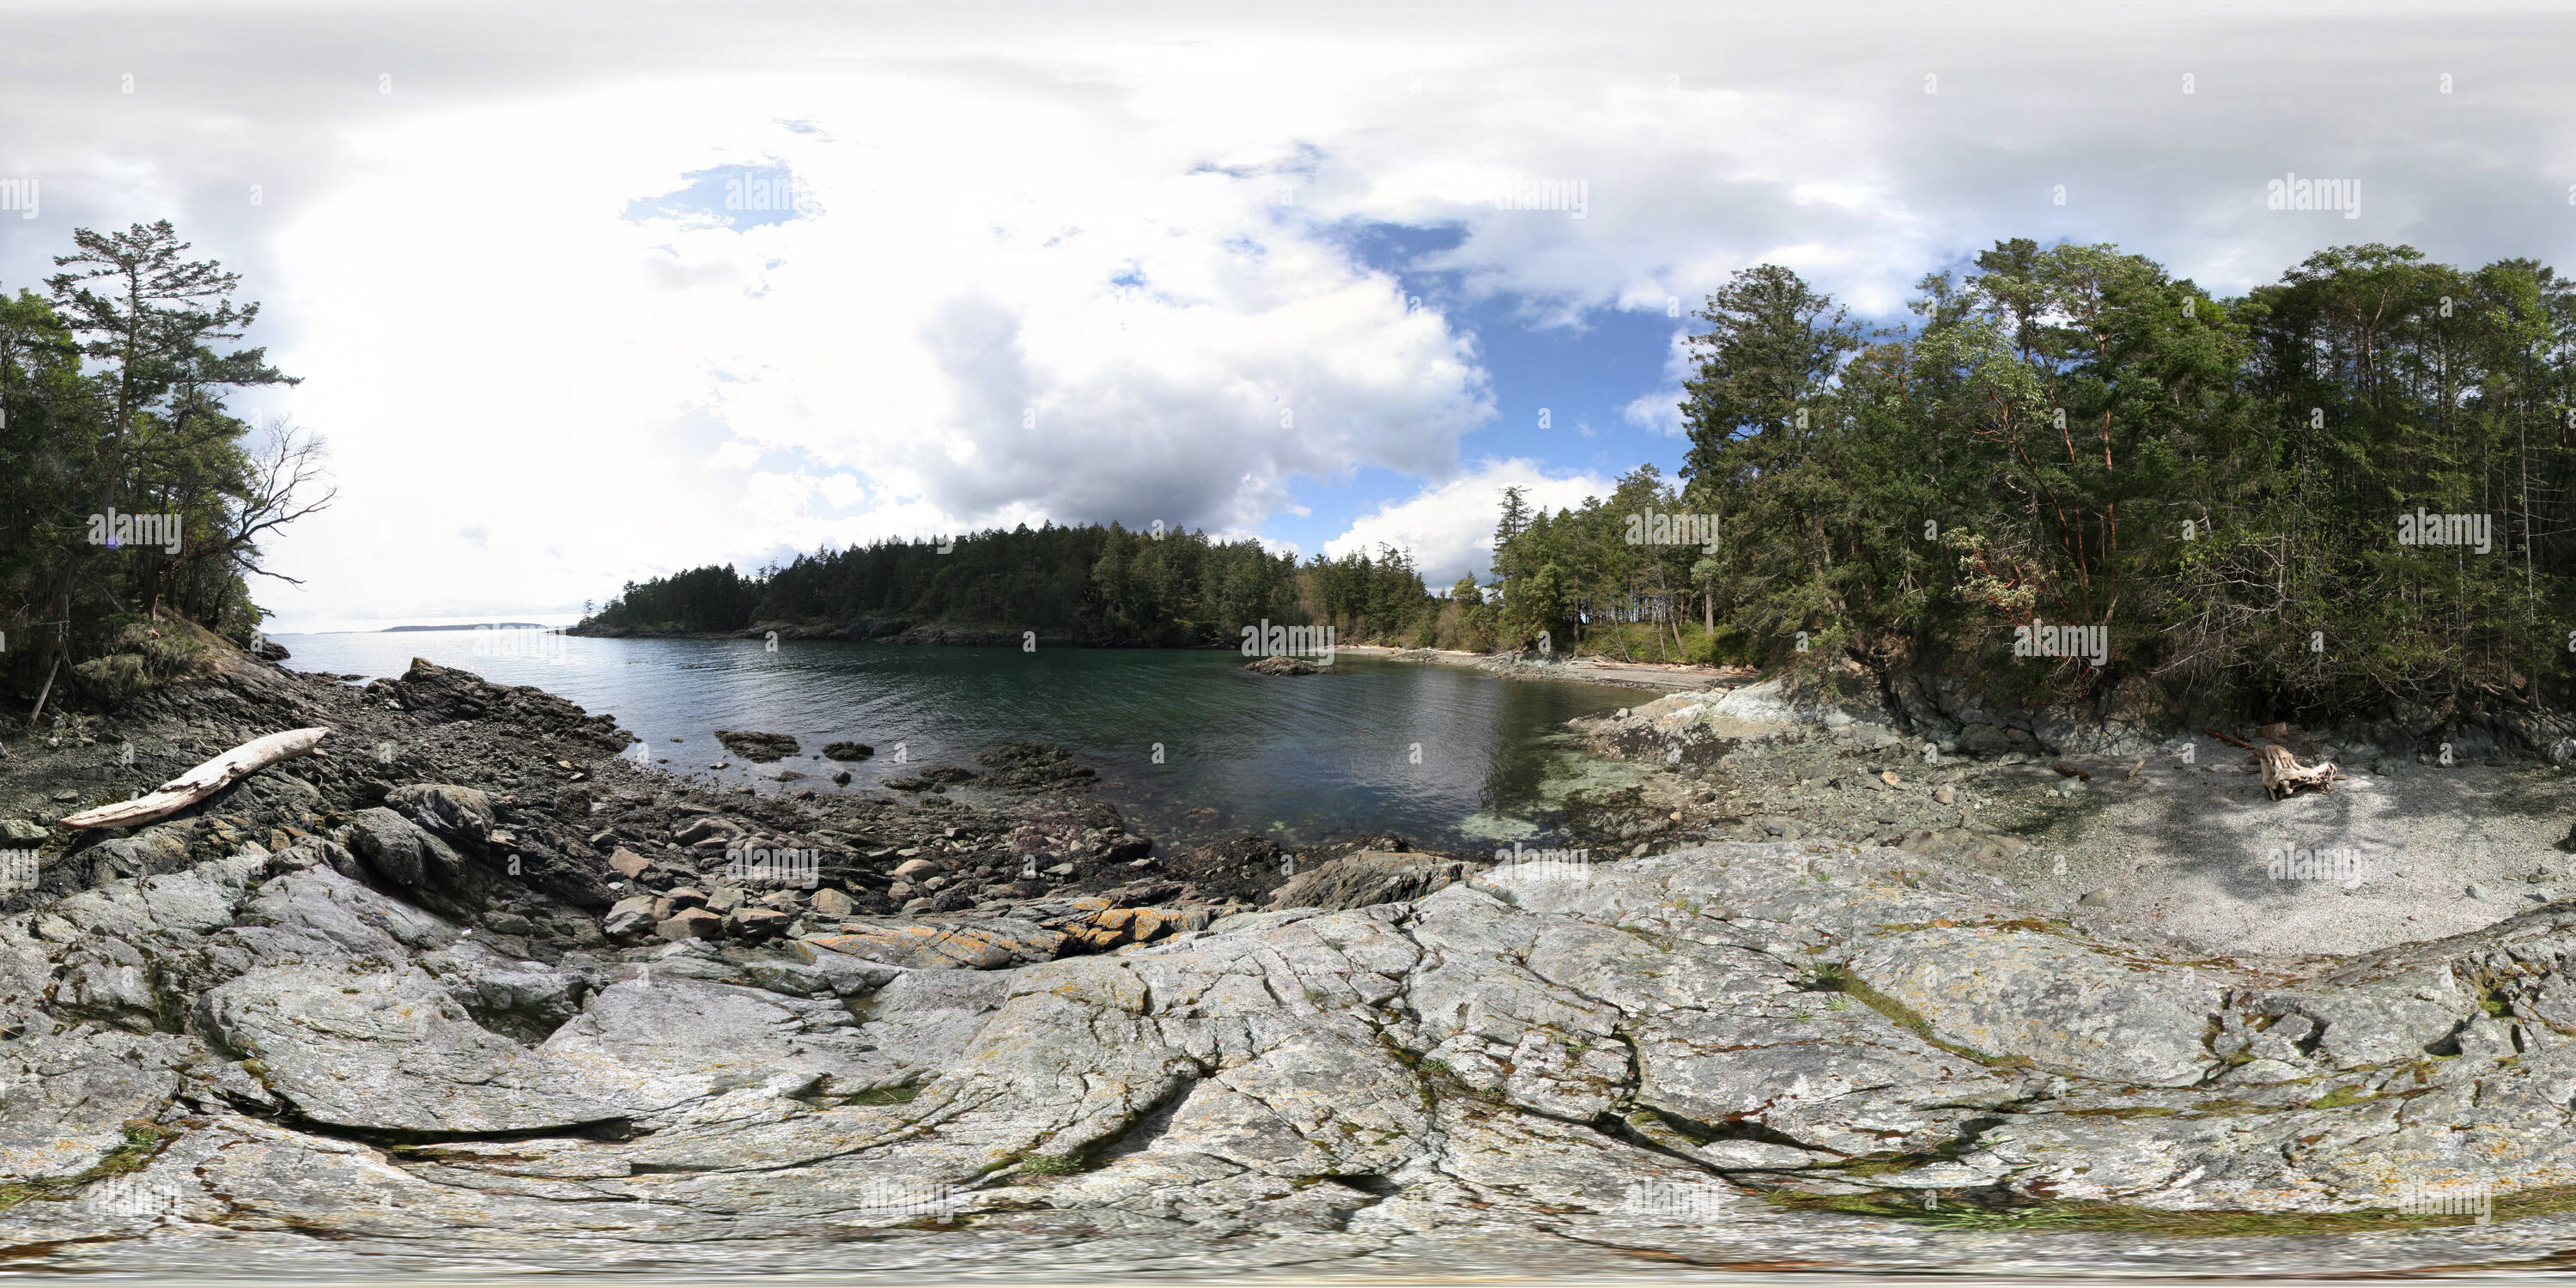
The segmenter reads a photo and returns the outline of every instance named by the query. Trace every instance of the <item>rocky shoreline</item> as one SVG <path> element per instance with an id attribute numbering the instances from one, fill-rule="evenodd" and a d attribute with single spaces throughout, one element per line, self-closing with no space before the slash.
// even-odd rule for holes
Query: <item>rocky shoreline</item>
<path id="1" fill-rule="evenodd" d="M 0 902 L 0 1252 L 18 1269 L 142 1273 L 828 1271 L 840 1273 L 1587 1274 L 1659 1267 L 2275 1273 L 2557 1264 L 2576 1223 L 2576 902 L 2500 911 L 2460 933 L 2339 955 L 2214 956 L 2146 926 L 2049 905 L 1983 851 L 1933 844 L 1939 812 L 2014 807 L 1978 760 L 1922 775 L 1860 721 L 1686 694 L 1586 725 L 1595 744 L 1658 767 L 1573 820 L 1618 847 L 1494 867 L 1410 853 L 1392 837 L 1290 874 L 1256 841 L 1168 855 L 1126 830 L 1061 749 L 1019 743 L 945 770 L 996 779 L 1009 804 L 974 808 L 923 786 L 914 799 L 690 790 L 632 764 L 612 718 L 427 663 L 362 688 L 234 655 L 125 712 L 11 740 L 0 768 L 0 815 L 37 870 Z M 158 782 L 253 735 L 329 726 L 321 754 L 268 767 L 175 818 L 102 840 L 50 824 Z M 1848 797 L 1897 834 L 1861 834 L 1823 804 Z M 1761 768 L 1828 757 L 1837 781 Z"/>
<path id="2" fill-rule="evenodd" d="M 1640 780 L 1592 809 L 1599 841 L 1624 855 L 1696 840 L 1821 840 L 1884 848 L 1992 874 L 2008 882 L 2029 909 L 2176 940 L 2202 951 L 2257 958 L 2351 952 L 2470 931 L 2526 907 L 2576 895 L 2576 745 L 2538 743 L 2544 755 L 2517 759 L 2492 745 L 2450 762 L 2401 733 L 2374 747 L 2363 732 L 2244 728 L 2245 740 L 1953 701 L 1950 727 L 1916 718 L 1865 678 L 1849 672 L 1834 680 L 1780 677 L 1725 692 L 1681 692 L 1576 725 L 1589 751 L 1640 765 Z M 2270 734 L 2302 761 L 2344 766 L 2333 789 L 2270 800 L 2248 741 Z M 2274 877 L 2273 859 L 2323 853 L 2347 861 L 2335 881 Z"/>
<path id="3" fill-rule="evenodd" d="M 595 638 L 748 639 L 865 641 L 892 644 L 930 646 L 1021 647 L 1032 641 L 1040 647 L 1111 648 L 1192 647 L 1171 639 L 1147 636 L 1077 635 L 1056 631 L 1028 632 L 998 627 L 982 627 L 937 623 L 917 624 L 906 618 L 846 623 L 761 622 L 736 630 L 700 631 L 578 625 L 561 629 L 561 634 Z"/>
<path id="4" fill-rule="evenodd" d="M 904 619 L 846 624 L 761 623 L 735 631 L 670 631 L 615 627 L 565 627 L 563 634 L 600 638 L 766 639 L 773 635 L 784 641 L 831 640 L 921 646 L 1019 647 L 1134 648 L 1195 647 L 1208 651 L 1233 649 L 1233 644 L 1179 645 L 1167 640 L 1038 632 L 1026 636 L 1016 631 L 944 625 L 915 625 Z M 1470 667 L 1511 680 L 1555 681 L 1668 692 L 1737 686 L 1757 678 L 1752 668 L 1651 663 L 1625 663 L 1603 658 L 1550 659 L 1531 654 L 1482 654 L 1454 650 L 1337 643 L 1336 652 L 1377 659 Z M 1272 673 L 1306 673 L 1281 668 Z"/>
<path id="5" fill-rule="evenodd" d="M 13 844 L 42 845 L 41 878 L 22 889 L 0 888 L 0 912 L 22 911 L 112 879 L 163 873 L 258 847 L 274 852 L 310 835 L 332 837 L 380 879 L 522 954 L 628 945 L 667 936 L 762 939 L 855 926 L 849 919 L 957 916 L 1002 923 L 1037 946 L 1068 930 L 1110 948 L 1132 937 L 1101 932 L 1095 921 L 1131 922 L 1147 940 L 1163 925 L 1252 910 L 1292 875 L 1290 857 L 1256 836 L 1159 855 L 1154 840 L 1128 832 L 1115 806 L 1088 796 L 1093 772 L 1051 744 L 1015 743 L 984 749 L 973 768 L 932 763 L 888 783 L 902 798 L 792 789 L 772 795 L 683 783 L 645 767 L 650 749 L 613 723 L 530 687 L 507 687 L 418 659 L 404 676 L 357 686 L 284 670 L 234 652 L 209 676 L 145 700 L 114 718 L 80 717 L 48 736 L 24 740 L 0 767 L 0 821 Z M 278 768 L 181 817 L 95 843 L 52 820 L 141 789 L 279 722 L 330 727 L 334 734 L 313 759 Z M 792 738 L 743 730 L 716 735 L 732 754 L 767 763 L 803 753 Z M 1391 836 L 1316 848 L 1296 858 L 1310 867 L 1362 850 L 1406 852 Z M 949 786 L 969 782 L 998 791 L 1008 803 L 982 807 L 949 798 Z M 836 743 L 813 754 L 845 762 L 873 754 L 864 744 Z M 515 879 L 497 885 L 472 875 L 497 866 Z"/>

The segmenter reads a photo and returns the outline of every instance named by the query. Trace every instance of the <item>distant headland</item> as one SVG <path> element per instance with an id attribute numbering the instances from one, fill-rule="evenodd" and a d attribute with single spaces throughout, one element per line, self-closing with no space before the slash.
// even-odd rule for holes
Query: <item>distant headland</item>
<path id="1" fill-rule="evenodd" d="M 448 625 L 411 625 L 386 628 L 380 633 L 471 630 L 480 629 L 552 629 L 538 623 L 516 622 Z"/>

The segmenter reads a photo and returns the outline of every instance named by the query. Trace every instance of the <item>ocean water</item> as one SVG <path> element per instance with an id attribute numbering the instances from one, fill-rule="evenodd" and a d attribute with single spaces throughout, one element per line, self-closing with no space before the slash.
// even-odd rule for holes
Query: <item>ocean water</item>
<path id="1" fill-rule="evenodd" d="M 1468 668 L 1338 654 L 1326 674 L 1290 678 L 1248 674 L 1234 651 L 961 648 L 802 641 L 603 639 L 516 630 L 279 635 L 293 669 L 370 677 L 401 675 L 416 655 L 502 683 L 540 686 L 643 736 L 660 771 L 768 791 L 787 789 L 780 770 L 808 775 L 793 787 L 859 791 L 935 764 L 974 768 L 977 750 L 1021 738 L 1060 743 L 1101 774 L 1099 793 L 1122 808 L 1134 830 L 1162 839 L 1200 841 L 1250 833 L 1293 847 L 1391 832 L 1422 846 L 1464 850 L 1553 835 L 1548 820 L 1572 776 L 1599 772 L 1571 751 L 1565 721 L 1640 701 L 1637 690 L 1569 683 L 1508 681 Z M 750 767 L 713 740 L 718 728 L 791 734 L 803 750 L 774 766 Z M 816 758 L 824 743 L 847 739 L 872 745 L 875 758 L 843 766 Z M 846 766 L 855 776 L 849 789 L 835 789 L 827 775 Z"/>

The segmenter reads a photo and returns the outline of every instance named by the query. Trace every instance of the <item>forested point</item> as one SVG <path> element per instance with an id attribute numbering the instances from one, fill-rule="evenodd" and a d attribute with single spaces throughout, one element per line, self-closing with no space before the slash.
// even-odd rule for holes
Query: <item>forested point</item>
<path id="1" fill-rule="evenodd" d="M 1767 665 L 1854 656 L 1880 666 L 1985 671 L 2062 701 L 2138 678 L 2239 709 L 2316 717 L 2403 705 L 2440 711 L 2568 704 L 2576 665 L 2576 293 L 2546 265 L 2516 258 L 2468 271 L 2377 243 L 2322 251 L 2248 296 L 2220 299 L 2117 247 L 2017 240 L 1978 255 L 1975 273 L 1924 277 L 1909 326 L 1870 334 L 1788 268 L 1744 269 L 1705 302 L 1680 412 L 1690 448 L 1677 478 L 1643 465 L 1579 507 L 1534 511 L 1516 488 L 1503 495 L 1489 578 L 1433 595 L 1404 551 L 1300 562 L 1252 543 L 1093 526 L 979 533 L 953 543 L 889 542 L 816 555 L 749 577 L 715 566 L 630 586 L 589 624 L 615 630 L 725 631 L 762 623 L 935 623 L 1063 633 L 1098 642 L 1223 645 L 1254 620 L 1336 625 L 1346 641 L 1617 657 Z M 2050 627 L 2101 628 L 2105 659 L 2029 656 Z"/>
<path id="2" fill-rule="evenodd" d="M 15 693 L 31 703 L 72 694 L 112 702 L 186 673 L 204 653 L 202 629 L 248 645 L 264 616 L 251 595 L 252 578 L 275 577 L 261 562 L 261 543 L 281 527 L 330 503 L 320 486 L 321 443 L 279 423 L 254 428 L 226 406 L 238 389 L 296 383 L 268 363 L 263 347 L 234 347 L 258 319 L 259 305 L 235 300 L 241 278 L 214 261 L 189 259 L 190 246 L 164 221 L 109 234 L 78 228 L 43 292 L 0 290 L 0 667 Z"/>
<path id="3" fill-rule="evenodd" d="M 762 624 L 939 625 L 1069 636 L 1093 643 L 1177 647 L 1235 644 L 1244 625 L 1260 622 L 1337 625 L 1342 641 L 1449 641 L 1452 648 L 1484 643 L 1472 615 L 1428 592 L 1408 552 L 1390 548 L 1333 559 L 1270 553 L 1259 541 L 1215 542 L 1199 531 L 1172 531 L 1159 536 L 1118 525 L 1049 526 L 963 535 L 953 542 L 889 541 L 818 553 L 747 577 L 729 566 L 706 567 L 624 587 L 622 593 L 575 629 L 600 633 L 727 632 Z"/>

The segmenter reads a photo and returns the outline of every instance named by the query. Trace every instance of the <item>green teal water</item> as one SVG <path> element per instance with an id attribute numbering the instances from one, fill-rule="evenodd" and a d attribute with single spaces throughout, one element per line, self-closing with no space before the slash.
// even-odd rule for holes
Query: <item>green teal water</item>
<path id="1" fill-rule="evenodd" d="M 1060 743 L 1101 774 L 1099 793 L 1121 807 L 1134 830 L 1163 839 L 1200 840 L 1253 832 L 1292 846 L 1392 833 L 1421 845 L 1464 850 L 1550 835 L 1548 806 L 1586 766 L 1569 751 L 1565 721 L 1640 701 L 1637 690 L 1557 682 L 1513 682 L 1461 667 L 1338 655 L 1326 674 L 1290 678 L 1248 674 L 1234 651 L 957 648 L 788 640 L 770 652 L 761 641 L 586 639 L 510 630 L 278 636 L 298 670 L 398 676 L 415 656 L 555 693 L 644 736 L 665 771 L 780 790 L 772 775 L 786 767 L 811 776 L 795 785 L 829 792 L 832 762 L 811 759 L 826 742 L 849 739 L 873 745 L 876 758 L 851 765 L 854 792 L 934 764 L 973 768 L 976 750 L 1024 738 Z M 747 767 L 713 741 L 716 728 L 792 734 L 805 750 L 777 767 Z"/>

